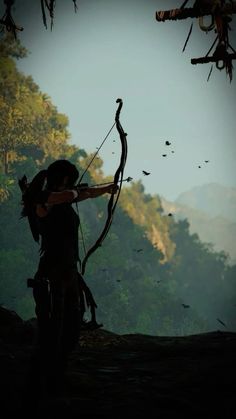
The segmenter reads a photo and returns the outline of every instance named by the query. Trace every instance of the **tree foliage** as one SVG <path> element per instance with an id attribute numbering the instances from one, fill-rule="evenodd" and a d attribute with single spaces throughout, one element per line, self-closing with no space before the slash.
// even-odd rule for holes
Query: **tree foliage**
<path id="1" fill-rule="evenodd" d="M 32 155 L 32 148 L 36 148 L 38 155 L 38 159 L 41 163 L 49 157 L 57 158 L 65 147 L 69 138 L 68 125 L 68 120 L 67 116 L 58 112 L 56 106 L 52 104 L 51 99 L 44 93 L 40 91 L 38 86 L 33 82 L 32 78 L 19 72 L 12 57 L 20 58 L 25 56 L 27 52 L 22 52 L 22 48 L 18 41 L 11 41 L 9 48 L 8 38 L 4 38 L 0 43 L 0 48 L 4 53 L 0 57 L 0 105 L 1 109 L 0 126 L 1 135 L 0 142 L 1 164 L 6 175 L 10 169 L 11 163 L 25 158 L 28 149 L 28 154 Z"/>

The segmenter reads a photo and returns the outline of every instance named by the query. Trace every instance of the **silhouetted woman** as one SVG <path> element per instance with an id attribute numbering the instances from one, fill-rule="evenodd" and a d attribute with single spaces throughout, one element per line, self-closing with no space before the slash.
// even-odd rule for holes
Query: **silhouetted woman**
<path id="1" fill-rule="evenodd" d="M 78 342 L 80 326 L 80 314 L 77 265 L 78 261 L 78 237 L 79 217 L 73 208 L 72 203 L 81 201 L 90 198 L 95 198 L 106 193 L 117 192 L 118 187 L 113 184 L 95 188 L 80 188 L 74 187 L 79 175 L 77 168 L 67 160 L 58 160 L 49 165 L 47 170 L 40 171 L 33 179 L 29 185 L 25 176 L 18 182 L 22 190 L 23 206 L 22 216 L 27 216 L 34 239 L 42 244 L 40 250 L 41 254 L 37 272 L 34 279 L 33 293 L 36 305 L 35 309 L 38 323 L 38 346 L 40 357 L 39 367 L 43 376 L 52 388 L 60 385 L 60 380 L 63 376 L 68 355 Z"/>

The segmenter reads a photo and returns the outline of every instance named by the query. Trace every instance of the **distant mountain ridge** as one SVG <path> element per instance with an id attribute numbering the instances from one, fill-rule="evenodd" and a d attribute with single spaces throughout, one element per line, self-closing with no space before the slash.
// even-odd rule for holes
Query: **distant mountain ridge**
<path id="1" fill-rule="evenodd" d="M 231 188 L 220 185 L 216 183 L 211 183 L 204 185 L 195 187 L 187 191 L 180 194 L 174 202 L 167 201 L 164 197 L 161 198 L 163 209 L 165 213 L 172 212 L 177 220 L 187 218 L 190 224 L 190 232 L 198 234 L 201 241 L 213 244 L 215 251 L 225 251 L 230 257 L 232 263 L 236 263 L 236 188 Z"/>
<path id="2" fill-rule="evenodd" d="M 217 183 L 209 183 L 201 186 L 197 186 L 185 192 L 181 193 L 175 201 L 176 203 L 200 210 L 204 212 L 213 218 L 219 216 L 225 218 L 234 222 L 236 222 L 236 188 L 223 186 Z"/>

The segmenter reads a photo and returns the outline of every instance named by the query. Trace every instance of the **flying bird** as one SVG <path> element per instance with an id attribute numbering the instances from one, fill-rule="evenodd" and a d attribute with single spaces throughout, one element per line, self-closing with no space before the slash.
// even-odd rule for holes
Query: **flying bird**
<path id="1" fill-rule="evenodd" d="M 166 157 L 168 155 L 166 154 L 162 154 L 163 157 Z"/>
<path id="2" fill-rule="evenodd" d="M 182 306 L 185 308 L 190 308 L 190 305 L 189 305 L 182 303 Z"/>
<path id="3" fill-rule="evenodd" d="M 167 146 L 172 144 L 168 141 L 165 142 L 165 143 Z"/>
<path id="4" fill-rule="evenodd" d="M 199 168 L 201 168 L 200 164 L 198 167 Z"/>
<path id="5" fill-rule="evenodd" d="M 221 320 L 222 319 L 217 318 L 217 321 L 223 325 L 223 326 L 227 328 L 226 324 Z"/>
<path id="6" fill-rule="evenodd" d="M 209 161 L 210 160 L 205 160 L 205 163 L 208 163 Z"/>
<path id="7" fill-rule="evenodd" d="M 174 150 L 170 151 L 173 153 L 174 153 Z"/>
<path id="8" fill-rule="evenodd" d="M 133 249 L 134 251 L 139 252 L 143 251 L 143 249 Z"/>
<path id="9" fill-rule="evenodd" d="M 172 213 L 168 213 L 168 216 L 172 216 Z"/>
<path id="10" fill-rule="evenodd" d="M 146 172 L 145 170 L 141 171 L 143 172 L 143 174 L 147 176 L 148 175 L 150 175 L 150 172 Z"/>

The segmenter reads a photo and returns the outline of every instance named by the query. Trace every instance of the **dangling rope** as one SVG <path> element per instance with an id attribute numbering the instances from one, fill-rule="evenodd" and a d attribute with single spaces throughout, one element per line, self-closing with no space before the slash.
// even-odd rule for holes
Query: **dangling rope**
<path id="1" fill-rule="evenodd" d="M 208 82 L 212 73 L 213 69 L 213 65 L 211 65 L 210 71 L 207 78 L 207 82 Z"/>
<path id="2" fill-rule="evenodd" d="M 207 33 L 212 30 L 214 29 L 215 25 L 215 18 L 213 14 L 211 16 L 211 22 L 208 26 L 204 24 L 204 18 L 203 16 L 199 16 L 198 20 L 200 29 L 205 32 Z"/>
<path id="3" fill-rule="evenodd" d="M 193 24 L 193 22 L 190 27 L 190 29 L 186 40 L 184 46 L 182 50 L 182 52 L 184 52 L 190 37 L 192 32 Z"/>

